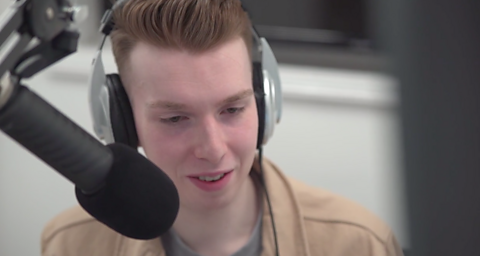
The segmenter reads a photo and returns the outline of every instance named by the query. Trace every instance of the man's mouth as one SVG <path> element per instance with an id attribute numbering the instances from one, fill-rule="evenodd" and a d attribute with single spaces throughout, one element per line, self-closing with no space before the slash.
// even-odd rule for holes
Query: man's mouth
<path id="1" fill-rule="evenodd" d="M 213 182 L 217 181 L 221 179 L 225 176 L 225 173 L 212 177 L 210 176 L 202 176 L 196 177 L 200 180 L 208 182 Z"/>
<path id="2" fill-rule="evenodd" d="M 206 174 L 199 176 L 190 176 L 191 178 L 195 178 L 201 181 L 205 182 L 209 182 L 213 183 L 221 180 L 226 176 L 230 174 L 233 170 L 229 171 L 220 173 L 219 172 L 210 174 Z"/>
<path id="3" fill-rule="evenodd" d="M 229 184 L 232 177 L 233 170 L 228 171 L 223 171 L 208 173 L 200 173 L 196 175 L 188 176 L 193 183 L 195 185 L 202 190 L 209 192 L 219 191 L 225 188 Z"/>

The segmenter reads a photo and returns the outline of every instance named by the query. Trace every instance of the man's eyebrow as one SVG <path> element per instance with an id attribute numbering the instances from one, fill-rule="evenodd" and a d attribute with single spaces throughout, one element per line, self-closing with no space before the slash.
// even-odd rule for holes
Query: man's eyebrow
<path id="1" fill-rule="evenodd" d="M 168 101 L 163 101 L 159 100 L 151 103 L 146 103 L 149 108 L 160 108 L 168 110 L 180 110 L 186 108 L 186 105 L 184 104 Z"/>
<path id="2" fill-rule="evenodd" d="M 232 103 L 248 97 L 252 95 L 254 93 L 252 89 L 246 89 L 248 90 L 240 91 L 240 92 L 233 95 L 225 99 L 222 103 L 225 104 Z"/>
<path id="3" fill-rule="evenodd" d="M 146 103 L 149 108 L 159 108 L 169 110 L 181 110 L 186 108 L 187 106 L 186 104 L 178 103 L 170 101 L 167 101 L 159 100 L 154 102 L 148 103 L 149 102 Z M 222 101 L 222 104 L 227 104 L 235 102 L 241 100 L 250 96 L 254 93 L 252 89 L 246 89 L 248 90 L 241 91 L 231 96 L 230 96 Z"/>

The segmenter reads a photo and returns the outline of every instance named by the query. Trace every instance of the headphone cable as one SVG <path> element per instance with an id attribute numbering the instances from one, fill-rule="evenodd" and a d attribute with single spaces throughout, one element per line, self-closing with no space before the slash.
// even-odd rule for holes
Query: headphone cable
<path id="1" fill-rule="evenodd" d="M 278 244 L 277 235 L 274 218 L 271 204 L 264 177 L 263 166 L 262 162 L 263 154 L 263 147 L 259 147 L 259 163 L 260 167 L 261 179 L 267 202 L 270 214 L 271 219 L 271 223 L 274 237 L 275 249 L 276 254 L 274 255 L 279 256 L 279 249 Z"/>

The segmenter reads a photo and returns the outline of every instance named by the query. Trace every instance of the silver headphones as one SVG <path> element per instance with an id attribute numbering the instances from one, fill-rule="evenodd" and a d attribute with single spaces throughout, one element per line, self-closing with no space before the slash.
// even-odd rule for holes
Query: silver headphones
<path id="1" fill-rule="evenodd" d="M 112 8 L 106 11 L 102 19 L 100 30 L 104 35 L 102 42 L 94 58 L 89 81 L 90 85 L 89 97 L 89 101 L 93 124 L 94 131 L 97 137 L 107 143 L 123 143 L 134 148 L 138 148 L 138 139 L 135 127 L 133 115 L 130 102 L 118 74 L 106 74 L 102 60 L 102 50 L 106 38 L 114 28 L 113 15 L 114 10 L 122 7 L 127 0 L 120 0 L 115 3 Z M 258 36 L 256 30 L 252 26 L 253 44 L 252 51 L 253 71 L 252 82 L 255 93 L 259 122 L 259 126 L 257 142 L 257 148 L 261 148 L 261 146 L 266 144 L 273 134 L 275 124 L 280 121 L 282 112 L 282 98 L 281 83 L 276 59 L 266 39 Z"/>

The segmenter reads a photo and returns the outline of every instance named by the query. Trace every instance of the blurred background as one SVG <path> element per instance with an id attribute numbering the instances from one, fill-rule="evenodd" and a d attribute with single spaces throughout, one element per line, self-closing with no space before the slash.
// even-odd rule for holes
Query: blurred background
<path id="1" fill-rule="evenodd" d="M 376 23 L 367 0 L 245 0 L 245 4 L 260 34 L 269 41 L 280 64 L 280 73 L 283 84 L 284 108 L 282 121 L 276 128 L 273 138 L 265 148 L 265 155 L 279 165 L 286 173 L 311 185 L 327 189 L 354 200 L 369 209 L 390 225 L 404 249 L 409 247 L 405 217 L 401 146 L 399 136 L 397 81 L 386 72 L 389 68 L 389 61 L 378 46 L 378 37 L 373 33 Z M 5 135 L 0 132 L 0 255 L 40 255 L 40 234 L 45 223 L 63 210 L 77 204 L 72 184 Z M 93 135 L 87 98 L 90 63 L 101 39 L 98 32 L 99 20 L 110 3 L 96 0 L 76 0 L 76 4 L 88 6 L 90 17 L 78 25 L 82 33 L 78 51 L 24 83 Z M 104 53 L 107 71 L 114 72 L 116 68 L 107 42 Z M 0 4 L 0 12 L 4 12 L 14 1 L 2 0 Z"/>

